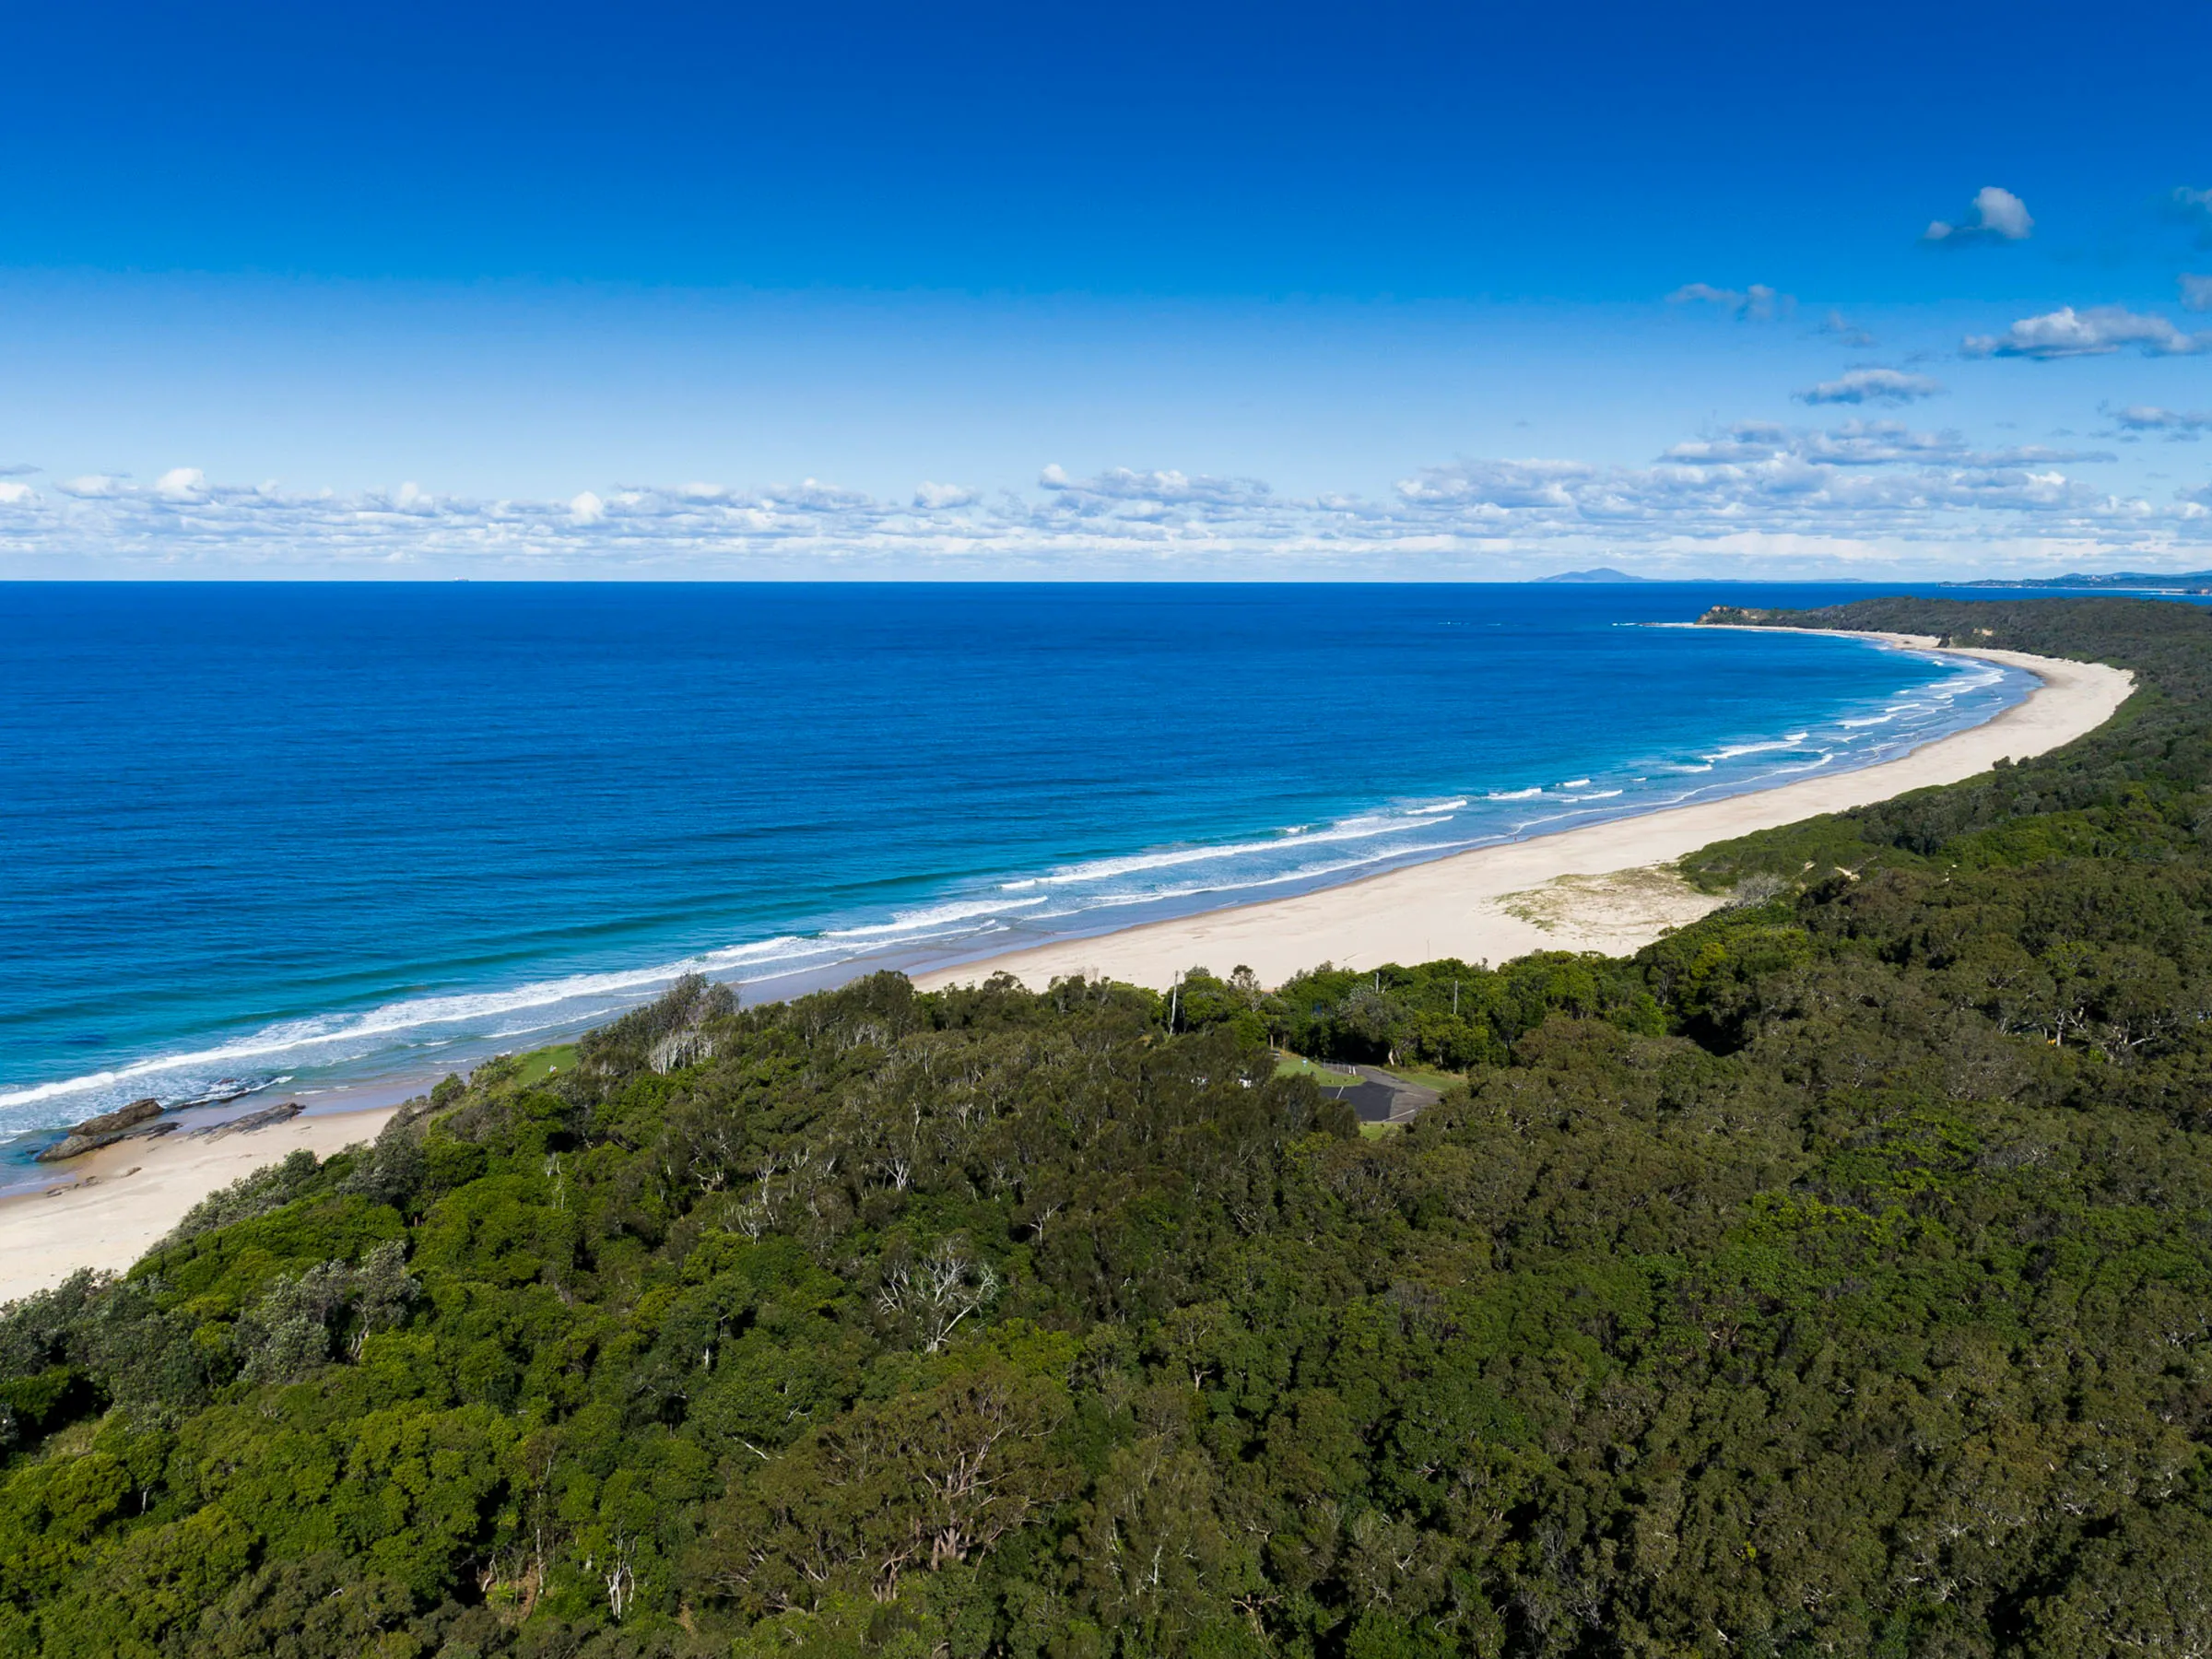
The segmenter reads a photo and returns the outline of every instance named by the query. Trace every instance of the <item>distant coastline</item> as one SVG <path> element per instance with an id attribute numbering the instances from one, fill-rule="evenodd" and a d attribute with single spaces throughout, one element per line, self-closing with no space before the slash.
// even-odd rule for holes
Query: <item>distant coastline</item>
<path id="1" fill-rule="evenodd" d="M 2212 595 L 2212 571 L 2165 574 L 2141 572 L 2075 573 L 2045 578 L 1990 578 L 1943 583 L 1943 587 L 1991 590 L 2070 592 L 2105 592 L 2140 594 L 2193 596 Z"/>

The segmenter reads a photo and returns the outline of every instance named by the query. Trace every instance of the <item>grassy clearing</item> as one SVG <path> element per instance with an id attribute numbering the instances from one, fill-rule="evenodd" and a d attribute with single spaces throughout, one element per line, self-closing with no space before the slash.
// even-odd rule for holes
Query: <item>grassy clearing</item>
<path id="1" fill-rule="evenodd" d="M 1466 1080 L 1463 1075 L 1448 1072 L 1398 1065 L 1382 1068 L 1391 1076 L 1404 1081 L 1436 1089 L 1442 1092 L 1463 1085 Z"/>
<path id="2" fill-rule="evenodd" d="M 1346 1087 L 1357 1084 L 1361 1080 L 1357 1075 L 1332 1069 L 1298 1056 L 1278 1055 L 1276 1075 L 1279 1077 L 1308 1076 L 1324 1088 Z"/>
<path id="3" fill-rule="evenodd" d="M 522 1056 L 519 1081 L 525 1086 L 541 1082 L 557 1071 L 565 1072 L 572 1068 L 575 1063 L 576 1044 L 571 1043 L 554 1046 Z"/>

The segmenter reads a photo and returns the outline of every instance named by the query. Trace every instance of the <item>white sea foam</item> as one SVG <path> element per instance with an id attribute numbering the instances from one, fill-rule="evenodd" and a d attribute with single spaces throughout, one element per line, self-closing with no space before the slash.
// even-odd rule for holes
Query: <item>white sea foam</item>
<path id="1" fill-rule="evenodd" d="M 1064 910 L 1042 912 L 1029 919 L 1040 922 L 1088 913 L 1124 904 L 1158 904 L 1185 899 L 1252 890 L 1295 882 L 1310 881 L 1395 860 L 1443 854 L 1468 849 L 1500 838 L 1494 836 L 1394 847 L 1370 856 L 1253 875 L 1241 879 L 1180 887 L 1160 888 L 1116 894 L 1089 903 L 1075 904 Z"/>
<path id="2" fill-rule="evenodd" d="M 1567 795 L 1565 799 L 1577 802 L 1614 798 L 1622 794 L 1625 791 L 1618 789 L 1609 791 L 1596 792 L 1582 794 Z"/>
<path id="3" fill-rule="evenodd" d="M 1540 787 L 1529 787 L 1522 790 L 1493 792 L 1487 795 L 1486 799 L 1493 801 L 1502 801 L 1534 799 L 1543 795 L 1544 790 Z"/>
<path id="4" fill-rule="evenodd" d="M 1708 760 L 1715 763 L 1755 754 L 1791 749 L 1803 745 L 1810 735 L 1809 732 L 1802 731 L 1789 735 L 1781 739 L 1727 747 L 1704 757 Z"/>
<path id="5" fill-rule="evenodd" d="M 1153 870 L 1266 853 L 1278 853 L 1305 846 L 1376 838 L 1424 827 L 1431 819 L 1411 815 L 1350 818 L 1323 830 L 1301 833 L 1287 833 L 1265 840 L 1170 849 L 1115 858 L 1095 860 L 1064 867 L 1041 876 L 1003 884 L 1001 890 L 1015 891 L 1035 887 L 1087 884 Z"/>
<path id="6" fill-rule="evenodd" d="M 1046 902 L 1042 896 L 1019 900 L 951 902 L 911 912 L 900 912 L 885 923 L 827 931 L 820 936 L 825 939 L 885 939 L 902 935 L 934 932 L 952 924 L 992 917 L 1006 910 L 1023 909 Z"/>
<path id="7" fill-rule="evenodd" d="M 315 1064 L 354 1058 L 393 1040 L 443 1026 L 477 1026 L 530 1012 L 559 1010 L 547 1018 L 510 1025 L 492 1036 L 522 1036 L 580 1018 L 579 1004 L 606 1003 L 608 1013 L 688 972 L 712 972 L 806 955 L 837 954 L 794 935 L 690 956 L 678 961 L 631 970 L 564 976 L 498 991 L 418 997 L 391 1002 L 359 1013 L 277 1022 L 225 1043 L 153 1056 L 129 1065 L 0 1093 L 0 1108 L 24 1106 L 163 1077 L 224 1075 L 244 1063 L 293 1054 Z"/>
<path id="8" fill-rule="evenodd" d="M 1594 781 L 1589 778 L 1585 777 L 1562 782 L 1558 787 L 1565 789 L 1573 789 L 1586 787 Z"/>

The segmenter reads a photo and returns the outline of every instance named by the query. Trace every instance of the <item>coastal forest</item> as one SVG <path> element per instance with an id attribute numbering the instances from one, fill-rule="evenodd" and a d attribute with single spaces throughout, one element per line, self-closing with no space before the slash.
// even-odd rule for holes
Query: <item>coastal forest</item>
<path id="1" fill-rule="evenodd" d="M 891 973 L 771 1006 L 689 981 L 559 1055 L 498 1059 L 407 1105 L 372 1144 L 319 1161 L 305 1152 L 211 1197 L 124 1277 L 77 1278 L 0 1312 L 0 1655 L 598 1659 L 885 1654 L 926 1659 L 1729 1655 L 2212 1654 L 2212 615 L 2184 604 L 2097 600 L 1897 601 L 1730 620 L 1907 631 L 2132 668 L 2139 690 L 2098 734 L 1964 783 L 1708 848 L 1684 865 L 1724 907 L 1637 955 L 1309 972 L 1270 991 L 1229 962 L 1192 972 L 1173 999 L 1102 982 L 919 992 Z M 1405 1126 L 1362 1126 L 1277 1053 L 1449 1073 L 1442 1099 Z"/>

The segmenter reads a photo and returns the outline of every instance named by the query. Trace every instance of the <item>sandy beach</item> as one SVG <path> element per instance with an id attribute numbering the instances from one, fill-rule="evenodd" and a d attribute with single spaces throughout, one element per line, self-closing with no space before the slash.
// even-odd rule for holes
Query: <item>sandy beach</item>
<path id="1" fill-rule="evenodd" d="M 288 1122 L 218 1137 L 175 1134 L 152 1140 L 124 1141 L 55 1167 L 56 1187 L 0 1199 L 0 1305 L 59 1283 L 80 1267 L 122 1272 L 174 1227 L 202 1197 L 304 1147 L 323 1158 L 356 1143 L 373 1139 L 394 1108 L 297 1116 Z"/>
<path id="2" fill-rule="evenodd" d="M 2122 669 L 1998 651 L 1956 650 L 1953 653 L 2029 670 L 2042 682 L 2028 698 L 1995 718 L 1883 763 L 1753 793 L 1476 850 L 1304 895 L 1245 905 L 953 966 L 916 978 L 924 990 L 1006 971 L 1038 990 L 1056 977 L 1082 972 L 1165 989 L 1177 974 L 1201 965 L 1221 974 L 1244 964 L 1269 985 L 1324 961 L 1357 969 L 1450 958 L 1495 964 L 1538 949 L 1630 952 L 1716 908 L 1722 900 L 1689 888 L 1667 866 L 1707 844 L 1976 776 L 2002 759 L 2025 759 L 2063 746 L 2101 725 L 2129 695 L 2134 677 Z M 1934 638 L 1861 634 L 1900 646 L 1936 649 Z"/>
<path id="3" fill-rule="evenodd" d="M 2051 750 L 2100 726 L 2130 693 L 2133 677 L 2118 669 L 1997 652 L 1959 653 L 2030 670 L 2042 682 L 2024 701 L 1991 721 L 1877 766 L 1467 853 L 1327 889 L 974 961 L 917 977 L 923 988 L 974 981 L 1003 970 L 1041 989 L 1057 975 L 1083 972 L 1165 988 L 1177 973 L 1201 964 L 1221 972 L 1246 964 L 1269 984 L 1324 960 L 1353 968 L 1452 957 L 1496 963 L 1534 950 L 1565 948 L 1627 953 L 1715 908 L 1719 900 L 1688 888 L 1668 867 L 1684 855 L 1714 841 L 1974 776 L 2006 757 L 2019 759 Z M 309 1115 L 219 1138 L 182 1135 L 122 1143 L 56 1168 L 53 1189 L 0 1199 L 0 1304 L 58 1283 L 77 1268 L 124 1270 L 207 1194 L 302 1147 L 324 1156 L 374 1136 L 392 1114 L 389 1108 Z M 1928 649 L 1935 641 L 1865 635 Z"/>

